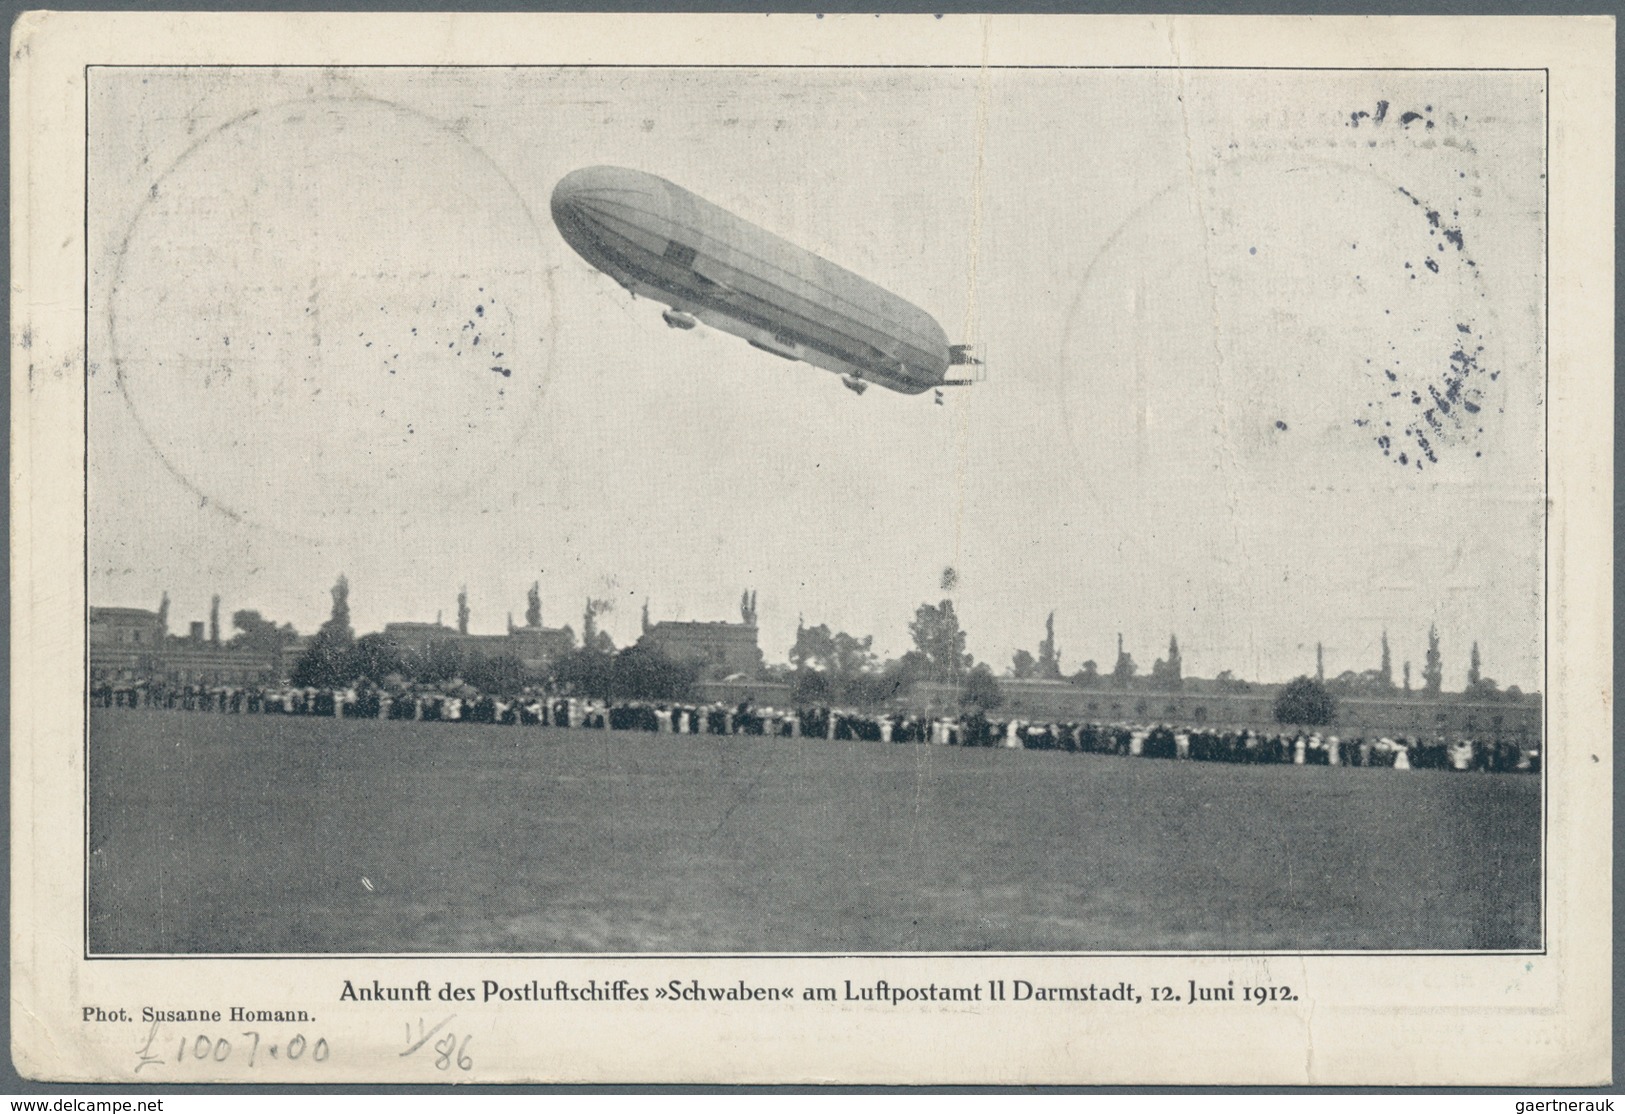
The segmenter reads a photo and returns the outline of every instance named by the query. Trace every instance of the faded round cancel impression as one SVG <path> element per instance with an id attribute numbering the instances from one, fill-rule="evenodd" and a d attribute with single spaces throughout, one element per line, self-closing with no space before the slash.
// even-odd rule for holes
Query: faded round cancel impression
<path id="1" fill-rule="evenodd" d="M 1070 423 L 1106 423 L 1123 436 L 1113 443 L 1177 445 L 1184 463 L 1218 468 L 1226 462 L 1266 489 L 1278 473 L 1298 474 L 1306 452 L 1424 471 L 1483 452 L 1481 436 L 1506 403 L 1495 316 L 1456 198 L 1429 199 L 1371 173 L 1327 163 L 1282 158 L 1220 166 L 1199 181 L 1177 183 L 1158 194 L 1117 231 L 1090 270 L 1071 308 L 1063 360 Z M 1152 466 L 1145 485 L 1161 489 L 1172 478 Z"/>
<path id="2" fill-rule="evenodd" d="M 1152 609 L 1193 568 L 1223 570 L 1202 603 L 1237 630 L 1248 630 L 1264 600 L 1309 599 L 1339 583 L 1404 584 L 1408 564 L 1426 558 L 1391 530 L 1396 516 L 1426 523 L 1481 515 L 1510 495 L 1539 515 L 1539 492 L 1526 489 L 1528 452 L 1518 443 L 1540 401 L 1538 351 L 1515 339 L 1530 332 L 1502 316 L 1521 278 L 1497 274 L 1476 258 L 1472 204 L 1460 197 L 1428 197 L 1423 185 L 1295 152 L 1246 158 L 1170 179 L 1104 241 L 1069 304 L 1056 389 L 1066 442 L 1060 452 L 1078 497 L 1098 509 L 1096 544 L 1113 544 L 1141 574 L 1124 581 L 1122 607 Z"/>
<path id="3" fill-rule="evenodd" d="M 245 522 L 315 538 L 376 526 L 381 517 L 430 514 L 470 495 L 504 463 L 533 420 L 550 375 L 552 301 L 538 227 L 525 202 L 498 165 L 453 130 L 416 112 L 376 99 L 300 100 L 242 116 L 201 139 L 153 183 L 118 253 L 108 310 L 117 382 L 135 420 L 170 472 L 206 505 Z"/>

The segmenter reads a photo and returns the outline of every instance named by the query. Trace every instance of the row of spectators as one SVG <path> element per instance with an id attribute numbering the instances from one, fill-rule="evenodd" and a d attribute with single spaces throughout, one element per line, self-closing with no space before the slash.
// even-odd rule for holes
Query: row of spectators
<path id="1" fill-rule="evenodd" d="M 427 687 L 394 691 L 368 687 L 341 690 L 140 684 L 101 684 L 91 690 L 92 705 L 104 707 L 141 707 L 228 714 L 266 714 L 575 728 L 681 734 L 719 734 L 1066 751 L 1207 762 L 1538 772 L 1541 752 L 1499 740 L 1341 737 L 1302 730 L 1272 733 L 1179 727 L 992 719 L 975 710 L 957 717 L 868 712 L 822 707 L 787 710 L 741 705 L 665 703 L 645 701 L 605 702 L 534 691 L 498 696 L 463 687 L 451 693 Z"/>

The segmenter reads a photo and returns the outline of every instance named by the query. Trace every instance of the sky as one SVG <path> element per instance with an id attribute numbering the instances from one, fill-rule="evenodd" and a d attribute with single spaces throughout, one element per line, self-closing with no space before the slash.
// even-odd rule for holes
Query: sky
<path id="1" fill-rule="evenodd" d="M 1545 92 L 1541 73 L 916 69 L 93 69 L 90 81 L 89 602 L 150 608 L 168 590 L 173 626 L 206 617 L 210 595 L 311 631 L 327 616 L 334 578 L 346 574 L 356 629 L 453 616 L 466 584 L 476 632 L 500 632 L 539 580 L 545 623 L 579 627 L 587 597 L 612 601 L 601 622 L 622 646 L 635 639 L 644 602 L 654 618 L 737 620 L 740 591 L 756 590 L 766 658 L 782 662 L 801 621 L 873 636 L 882 655 L 904 652 L 914 608 L 941 599 L 944 569 L 973 654 L 1003 671 L 1017 647 L 1035 651 L 1052 610 L 1063 669 L 1114 661 L 1117 632 L 1145 671 L 1177 633 L 1187 674 L 1278 680 L 1313 671 L 1319 642 L 1330 674 L 1376 667 L 1382 632 L 1419 675 L 1430 624 L 1442 637 L 1446 689 L 1463 685 L 1470 642 L 1500 683 L 1541 688 L 1543 603 Z M 547 201 L 559 177 L 597 163 L 658 174 L 917 303 L 985 359 L 983 382 L 934 397 L 846 391 L 835 376 L 703 328 L 680 333 L 569 249 L 552 225 Z"/>

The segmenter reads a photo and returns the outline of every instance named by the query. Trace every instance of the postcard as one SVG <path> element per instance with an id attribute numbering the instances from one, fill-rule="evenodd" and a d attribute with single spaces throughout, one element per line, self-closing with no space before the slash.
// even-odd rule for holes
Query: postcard
<path id="1" fill-rule="evenodd" d="M 1613 20 L 1598 18 L 157 14 L 27 13 L 13 28 L 12 1057 L 27 1078 L 125 1083 L 594 1082 L 953 1084 L 1601 1085 L 1610 1071 Z"/>

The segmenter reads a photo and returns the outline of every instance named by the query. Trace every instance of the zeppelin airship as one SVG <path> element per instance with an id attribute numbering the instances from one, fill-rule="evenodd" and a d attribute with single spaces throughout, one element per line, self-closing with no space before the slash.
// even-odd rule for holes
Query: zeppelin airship
<path id="1" fill-rule="evenodd" d="M 739 337 L 760 350 L 836 372 L 859 395 L 872 383 L 909 395 L 970 381 L 946 378 L 950 366 L 977 364 L 966 345 L 950 345 L 942 327 L 930 314 L 902 298 L 658 176 L 626 168 L 596 166 L 575 170 L 559 181 L 550 199 L 553 218 L 564 240 L 587 261 L 633 293 L 670 307 L 662 314 L 669 327 L 688 330 L 700 322 Z"/>

